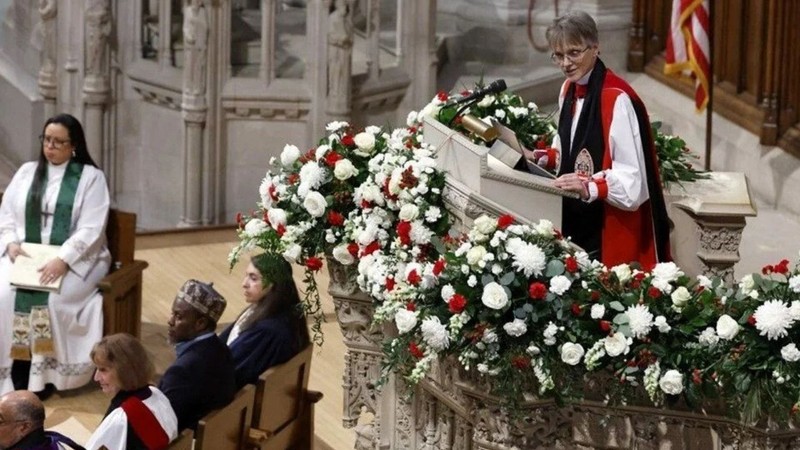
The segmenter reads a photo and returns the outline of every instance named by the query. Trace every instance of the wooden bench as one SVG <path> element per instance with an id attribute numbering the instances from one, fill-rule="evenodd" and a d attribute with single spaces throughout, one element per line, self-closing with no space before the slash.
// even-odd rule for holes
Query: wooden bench
<path id="1" fill-rule="evenodd" d="M 191 429 L 186 429 L 175 440 L 171 442 L 168 448 L 171 450 L 192 450 L 193 448 L 194 435 Z"/>
<path id="2" fill-rule="evenodd" d="M 108 275 L 97 284 L 103 298 L 103 316 L 104 322 L 103 335 L 126 332 L 140 339 L 141 334 L 142 282 L 144 269 L 148 267 L 147 261 L 134 260 L 136 221 L 136 214 L 110 209 L 106 227 L 107 244 L 112 258 L 112 263 Z M 0 192 L 0 203 L 4 194 Z"/>
<path id="3" fill-rule="evenodd" d="M 247 385 L 240 390 L 230 404 L 220 409 L 211 412 L 199 421 L 195 438 L 194 450 L 244 450 L 248 448 L 247 438 L 251 424 L 255 390 L 254 385 Z"/>
<path id="4" fill-rule="evenodd" d="M 308 382 L 310 373 L 313 345 L 310 345 L 286 363 L 268 369 L 260 376 L 256 386 L 256 390 L 252 425 L 250 433 L 250 444 L 253 448 L 263 450 L 311 449 L 314 435 L 314 405 L 323 397 L 322 393 L 308 390 Z"/>

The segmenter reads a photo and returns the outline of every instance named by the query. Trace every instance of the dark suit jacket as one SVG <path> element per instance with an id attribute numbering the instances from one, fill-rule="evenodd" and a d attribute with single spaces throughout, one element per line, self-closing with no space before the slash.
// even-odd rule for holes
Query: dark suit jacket
<path id="1" fill-rule="evenodd" d="M 215 335 L 191 344 L 166 371 L 158 386 L 169 400 L 177 416 L 179 431 L 187 428 L 196 429 L 198 421 L 212 410 L 222 408 L 232 401 L 236 392 L 234 369 L 229 348 Z"/>

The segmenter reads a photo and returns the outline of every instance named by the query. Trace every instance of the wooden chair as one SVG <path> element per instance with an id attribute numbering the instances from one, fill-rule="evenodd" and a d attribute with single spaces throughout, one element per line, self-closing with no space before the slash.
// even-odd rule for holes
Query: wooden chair
<path id="1" fill-rule="evenodd" d="M 112 257 L 112 264 L 108 275 L 97 284 L 103 298 L 104 335 L 126 332 L 140 339 L 141 333 L 142 279 L 144 269 L 148 267 L 148 263 L 144 261 L 134 260 L 136 221 L 136 214 L 110 209 L 106 229 L 107 244 Z M 0 203 L 4 193 L 0 192 Z"/>
<path id="2" fill-rule="evenodd" d="M 254 448 L 262 450 L 311 449 L 313 441 L 314 405 L 323 397 L 322 393 L 307 390 L 309 378 L 313 345 L 310 345 L 289 361 L 281 365 L 270 368 L 261 375 L 257 383 L 252 425 L 250 433 L 250 443 Z"/>
<path id="3" fill-rule="evenodd" d="M 171 442 L 168 448 L 170 450 L 193 450 L 193 445 L 194 435 L 191 429 L 186 429 L 175 440 Z"/>
<path id="4" fill-rule="evenodd" d="M 255 387 L 251 385 L 247 385 L 240 390 L 230 404 L 220 409 L 211 412 L 199 421 L 195 438 L 194 450 L 244 450 L 248 448 L 248 435 L 252 417 Z"/>

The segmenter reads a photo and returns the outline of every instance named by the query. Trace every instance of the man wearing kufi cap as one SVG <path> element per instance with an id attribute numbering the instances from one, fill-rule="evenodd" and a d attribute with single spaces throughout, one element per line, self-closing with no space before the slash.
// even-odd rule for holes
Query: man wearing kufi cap
<path id="1" fill-rule="evenodd" d="M 236 390 L 235 384 L 234 367 L 229 349 L 215 334 L 216 325 L 225 309 L 226 301 L 211 285 L 195 280 L 188 280 L 178 292 L 172 306 L 172 313 L 168 323 L 168 335 L 170 342 L 176 346 L 176 360 L 165 372 L 158 387 L 170 401 L 178 420 L 178 426 L 180 430 L 187 428 L 195 429 L 199 420 L 211 411 L 225 406 L 232 401 Z"/>

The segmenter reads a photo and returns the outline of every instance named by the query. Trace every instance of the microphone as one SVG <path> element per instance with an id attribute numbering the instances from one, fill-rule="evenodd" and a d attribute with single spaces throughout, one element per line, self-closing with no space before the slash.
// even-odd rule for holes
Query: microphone
<path id="1" fill-rule="evenodd" d="M 506 83 L 503 79 L 499 79 L 494 81 L 487 86 L 482 89 L 478 89 L 469 95 L 458 100 L 452 105 L 454 105 L 471 102 L 472 101 L 483 97 L 489 94 L 495 94 L 499 93 L 507 89 Z"/>

